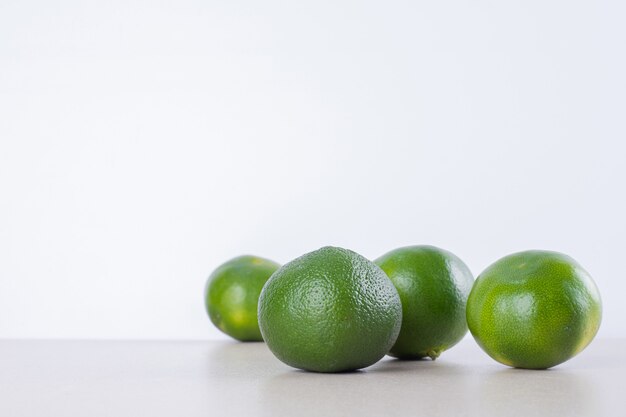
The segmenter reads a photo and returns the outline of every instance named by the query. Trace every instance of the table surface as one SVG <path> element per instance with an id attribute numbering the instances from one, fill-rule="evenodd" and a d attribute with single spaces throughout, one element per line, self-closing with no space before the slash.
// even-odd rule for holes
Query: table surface
<path id="1" fill-rule="evenodd" d="M 226 341 L 50 341 L 0 340 L 0 417 L 30 416 L 96 417 L 101 416 L 247 416 L 399 416 L 403 415 L 446 416 L 624 416 L 625 392 L 622 382 L 626 369 L 624 358 L 626 340 L 596 340 L 583 353 L 566 363 L 547 371 L 516 370 L 497 364 L 480 350 L 470 338 L 466 339 L 436 360 L 404 361 L 387 358 L 362 371 L 338 374 L 319 374 L 295 370 L 278 361 L 263 343 L 241 343 Z"/>

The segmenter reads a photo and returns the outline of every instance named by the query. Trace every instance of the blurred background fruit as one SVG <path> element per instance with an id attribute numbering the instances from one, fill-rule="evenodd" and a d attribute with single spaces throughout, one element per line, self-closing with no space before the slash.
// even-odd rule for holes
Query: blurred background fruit
<path id="1" fill-rule="evenodd" d="M 258 325 L 257 312 L 258 299 L 264 284 L 280 265 L 272 261 L 258 257 L 246 255 L 232 259 L 219 266 L 210 276 L 205 287 L 205 305 L 209 316 L 214 325 L 224 333 L 240 341 L 263 341 Z"/>

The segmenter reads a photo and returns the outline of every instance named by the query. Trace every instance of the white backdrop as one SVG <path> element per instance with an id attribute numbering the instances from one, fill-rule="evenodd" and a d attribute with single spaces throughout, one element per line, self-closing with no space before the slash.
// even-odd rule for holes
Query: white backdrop
<path id="1" fill-rule="evenodd" d="M 0 9 L 0 337 L 193 338 L 222 337 L 205 316 L 202 294 L 205 278 L 220 262 L 247 252 L 283 262 L 327 244 L 350 248 L 372 258 L 400 245 L 429 243 L 457 253 L 477 274 L 495 259 L 515 251 L 536 248 L 562 251 L 576 258 L 595 278 L 604 299 L 603 337 L 626 336 L 625 218 L 626 60 L 624 52 L 626 7 L 623 1 L 386 1 L 239 1 L 3 1 Z"/>

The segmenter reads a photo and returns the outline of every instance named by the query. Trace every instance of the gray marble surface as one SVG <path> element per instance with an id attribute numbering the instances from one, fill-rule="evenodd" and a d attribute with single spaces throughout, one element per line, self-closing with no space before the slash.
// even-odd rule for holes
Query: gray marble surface
<path id="1" fill-rule="evenodd" d="M 594 341 L 583 353 L 566 363 L 547 371 L 533 371 L 510 369 L 493 361 L 481 351 L 470 337 L 435 361 L 426 360 L 405 362 L 387 358 L 363 371 L 341 374 L 315 374 L 292 369 L 275 359 L 263 343 L 239 343 L 227 341 L 46 341 L 0 340 L 0 417 L 29 416 L 95 417 L 100 416 L 204 416 L 418 416 L 624 416 L 626 401 L 624 385 L 626 339 L 602 339 Z"/>

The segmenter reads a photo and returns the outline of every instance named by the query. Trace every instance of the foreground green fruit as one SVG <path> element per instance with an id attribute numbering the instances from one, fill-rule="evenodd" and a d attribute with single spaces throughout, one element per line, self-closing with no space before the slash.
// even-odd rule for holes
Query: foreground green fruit
<path id="1" fill-rule="evenodd" d="M 224 333 L 240 341 L 263 341 L 258 325 L 257 312 L 258 299 L 264 284 L 280 265 L 272 261 L 258 257 L 250 256 L 240 256 L 229 261 L 218 267 L 210 276 L 205 287 L 205 305 L 210 318 L 214 325 Z"/>
<path id="2" fill-rule="evenodd" d="M 286 264 L 274 273 L 263 289 L 259 301 L 259 323 L 264 340 L 278 359 L 293 367 L 320 372 L 335 372 L 355 370 L 372 365 L 383 357 L 395 341 L 400 329 L 402 312 L 399 296 L 389 279 L 379 267 L 355 252 L 335 247 L 326 247 L 304 255 Z"/>
<path id="3" fill-rule="evenodd" d="M 428 357 L 435 359 L 444 351 L 458 343 L 467 332 L 465 312 L 466 302 L 474 280 L 469 268 L 455 255 L 447 251 L 431 246 L 411 246 L 393 250 L 375 260 L 392 281 L 400 296 L 403 308 L 403 319 L 400 335 L 388 355 L 400 358 L 412 359 Z"/>
<path id="4" fill-rule="evenodd" d="M 467 307 L 467 318 L 470 331 L 482 349 L 498 362 L 513 367 L 533 369 L 543 369 L 552 367 L 566 361 L 584 349 L 591 341 L 597 332 L 601 321 L 601 302 L 598 290 L 590 275 L 573 259 L 563 254 L 545 251 L 527 251 L 510 255 L 499 260 L 487 268 L 477 279 L 470 295 Z"/>

